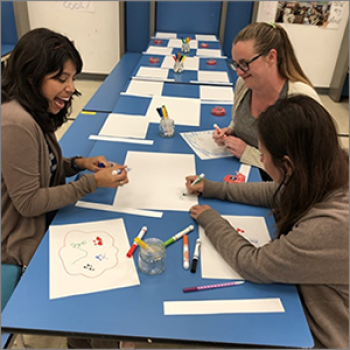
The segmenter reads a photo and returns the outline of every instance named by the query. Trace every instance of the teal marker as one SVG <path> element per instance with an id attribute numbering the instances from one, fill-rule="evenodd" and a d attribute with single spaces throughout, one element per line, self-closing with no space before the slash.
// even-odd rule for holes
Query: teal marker
<path id="1" fill-rule="evenodd" d="M 205 176 L 205 174 L 203 173 L 199 175 L 191 185 L 192 186 L 193 186 L 197 184 L 201 181 L 202 181 Z"/>
<path id="2" fill-rule="evenodd" d="M 182 237 L 186 234 L 194 230 L 194 226 L 193 225 L 189 225 L 189 226 L 172 237 L 163 243 L 164 246 L 166 247 Z"/>

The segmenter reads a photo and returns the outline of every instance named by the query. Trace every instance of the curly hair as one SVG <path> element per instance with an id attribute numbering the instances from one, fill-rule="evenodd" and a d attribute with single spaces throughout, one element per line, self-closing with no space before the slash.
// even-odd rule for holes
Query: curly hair
<path id="1" fill-rule="evenodd" d="M 62 35 L 45 28 L 39 28 L 28 32 L 20 39 L 11 54 L 7 65 L 3 74 L 1 86 L 1 95 L 2 103 L 8 102 L 14 100 L 18 101 L 24 109 L 28 111 L 39 125 L 44 133 L 56 131 L 66 120 L 71 111 L 71 100 L 65 104 L 65 106 L 59 113 L 55 115 L 48 112 L 49 104 L 48 100 L 42 95 L 42 86 L 45 75 L 56 73 L 54 77 L 58 77 L 63 73 L 64 65 L 70 59 L 75 66 L 77 74 L 81 72 L 83 63 L 79 53 L 70 40 L 66 37 Z M 76 90 L 73 95 L 79 96 L 81 94 Z"/>

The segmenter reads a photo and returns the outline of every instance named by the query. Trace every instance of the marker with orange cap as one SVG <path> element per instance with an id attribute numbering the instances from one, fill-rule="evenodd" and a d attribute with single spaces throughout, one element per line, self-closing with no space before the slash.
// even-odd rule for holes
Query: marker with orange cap
<path id="1" fill-rule="evenodd" d="M 183 268 L 185 269 L 189 269 L 189 251 L 188 240 L 188 236 L 185 234 L 183 237 Z"/>

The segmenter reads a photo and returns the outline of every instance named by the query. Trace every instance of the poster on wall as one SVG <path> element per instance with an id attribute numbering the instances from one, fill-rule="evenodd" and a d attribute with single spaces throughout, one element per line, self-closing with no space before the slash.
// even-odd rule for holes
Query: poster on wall
<path id="1" fill-rule="evenodd" d="M 314 26 L 325 28 L 337 29 L 341 21 L 343 13 L 344 1 L 277 1 L 269 1 L 265 2 L 260 2 L 261 9 L 260 10 L 260 21 L 288 24 Z"/>

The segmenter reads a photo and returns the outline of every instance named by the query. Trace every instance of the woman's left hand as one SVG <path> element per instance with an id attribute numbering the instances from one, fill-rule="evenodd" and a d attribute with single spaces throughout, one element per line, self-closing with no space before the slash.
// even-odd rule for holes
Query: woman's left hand
<path id="1" fill-rule="evenodd" d="M 239 138 L 232 136 L 228 136 L 230 137 L 225 138 L 224 143 L 225 141 L 225 145 L 229 152 L 230 152 L 238 158 L 240 159 L 244 152 L 246 148 L 247 144 Z"/>
<path id="2" fill-rule="evenodd" d="M 190 216 L 195 219 L 202 213 L 207 210 L 212 209 L 210 206 L 206 205 L 195 205 L 190 208 Z"/>

